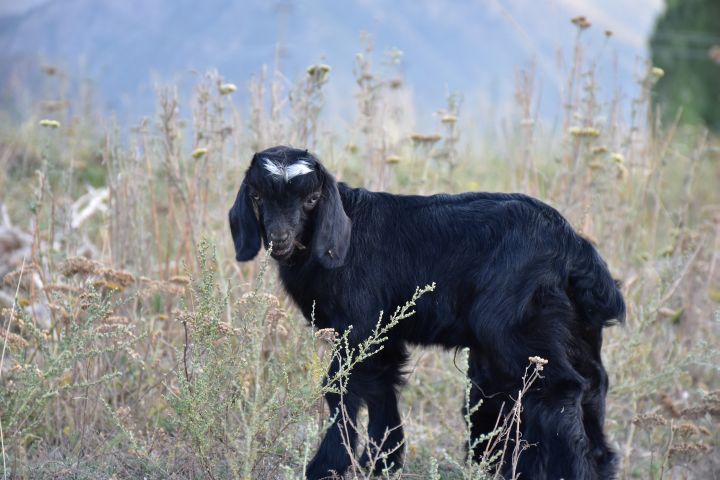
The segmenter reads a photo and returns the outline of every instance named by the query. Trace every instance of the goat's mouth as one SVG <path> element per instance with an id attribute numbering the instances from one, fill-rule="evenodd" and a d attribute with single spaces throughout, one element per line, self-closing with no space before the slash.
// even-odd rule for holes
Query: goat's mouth
<path id="1" fill-rule="evenodd" d="M 271 256 L 277 260 L 286 260 L 293 254 L 295 250 L 304 250 L 307 248 L 296 239 L 295 239 L 285 244 L 273 244 L 271 254 Z"/>
<path id="2" fill-rule="evenodd" d="M 289 257 L 292 252 L 293 252 L 294 248 L 293 242 L 289 242 L 286 244 L 272 244 L 271 256 L 277 259 L 283 259 Z"/>

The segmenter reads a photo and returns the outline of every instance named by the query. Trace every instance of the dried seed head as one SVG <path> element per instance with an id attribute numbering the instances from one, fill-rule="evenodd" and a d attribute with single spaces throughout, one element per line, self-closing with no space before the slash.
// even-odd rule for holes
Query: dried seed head
<path id="1" fill-rule="evenodd" d="M 673 430 L 677 436 L 683 438 L 687 438 L 700 433 L 700 429 L 695 425 L 691 423 L 687 422 L 677 424 L 673 425 Z"/>
<path id="2" fill-rule="evenodd" d="M 269 309 L 266 315 L 267 322 L 271 324 L 275 324 L 288 318 L 288 314 L 283 309 L 278 307 L 274 307 Z"/>
<path id="3" fill-rule="evenodd" d="M 104 319 L 104 323 L 115 325 L 129 325 L 131 322 L 129 318 L 125 316 L 112 315 Z"/>
<path id="4" fill-rule="evenodd" d="M 602 162 L 597 159 L 594 159 L 590 161 L 588 165 L 590 169 L 595 171 L 600 170 L 604 167 L 603 166 Z"/>
<path id="5" fill-rule="evenodd" d="M 112 333 L 116 332 L 119 327 L 121 327 L 121 325 L 107 323 L 109 324 L 103 324 L 98 326 L 96 330 L 97 333 Z"/>
<path id="6" fill-rule="evenodd" d="M 236 91 L 238 87 L 234 84 L 230 83 L 222 83 L 224 84 L 220 84 L 218 88 L 221 95 L 227 95 L 232 93 Z"/>
<path id="7" fill-rule="evenodd" d="M 31 274 L 38 272 L 39 270 L 36 264 L 32 263 L 24 266 L 8 273 L 4 276 L 3 281 L 7 285 L 17 285 L 22 275 L 23 286 L 29 286 L 32 281 L 33 275 Z"/>
<path id="8" fill-rule="evenodd" d="M 92 301 L 93 297 L 91 293 L 87 291 L 83 291 L 78 297 L 79 301 L 78 305 L 81 310 L 86 310 L 89 308 Z"/>
<path id="9" fill-rule="evenodd" d="M 532 356 L 528 358 L 528 359 L 530 363 L 535 365 L 535 368 L 539 371 L 541 371 L 545 368 L 543 367 L 549 363 L 549 361 L 548 360 L 538 356 Z"/>
<path id="10" fill-rule="evenodd" d="M 182 284 L 181 278 L 188 278 L 186 277 L 177 277 L 177 281 L 160 281 L 152 280 L 146 277 L 140 277 L 139 281 L 141 282 L 144 288 L 139 290 L 139 294 L 144 297 L 148 298 L 157 293 L 162 293 L 174 296 L 180 296 L 185 292 L 186 286 Z"/>
<path id="11" fill-rule="evenodd" d="M 53 129 L 56 129 L 60 127 L 60 123 L 58 121 L 54 120 L 46 119 L 44 119 L 39 122 L 40 126 Z"/>
<path id="12" fill-rule="evenodd" d="M 397 164 L 401 162 L 401 157 L 397 155 L 390 155 L 385 159 L 385 163 L 393 165 L 393 164 Z"/>
<path id="13" fill-rule="evenodd" d="M 100 272 L 109 283 L 116 284 L 122 287 L 127 287 L 131 285 L 135 282 L 135 277 L 130 273 L 126 271 L 111 269 L 113 268 L 103 268 Z"/>
<path id="14" fill-rule="evenodd" d="M 585 16 L 578 16 L 571 19 L 571 23 L 572 23 L 577 26 L 580 30 L 584 30 L 590 27 L 591 23 L 589 22 Z"/>
<path id="15" fill-rule="evenodd" d="M 48 64 L 46 64 L 41 66 L 41 70 L 47 75 L 49 76 L 53 76 L 57 74 L 59 70 L 56 66 Z"/>
<path id="16" fill-rule="evenodd" d="M 414 133 L 409 136 L 413 142 L 420 145 L 431 145 L 441 140 L 442 136 L 438 134 L 426 134 Z"/>
<path id="17" fill-rule="evenodd" d="M 657 414 L 652 413 L 648 414 L 637 415 L 632 421 L 632 423 L 641 428 L 651 428 L 666 425 L 667 422 L 665 418 Z"/>
<path id="18" fill-rule="evenodd" d="M 592 127 L 579 127 L 575 126 L 569 128 L 568 132 L 572 135 L 576 137 L 580 137 L 595 138 L 599 136 L 601 132 L 597 129 Z"/>
<path id="19" fill-rule="evenodd" d="M 239 331 L 233 327 L 229 323 L 225 322 L 218 322 L 218 329 L 219 333 L 223 336 L 229 336 L 237 333 Z"/>
<path id="20" fill-rule="evenodd" d="M 317 65 L 312 65 L 307 68 L 307 74 L 312 77 L 319 76 L 317 77 L 322 77 L 326 75 L 331 71 L 331 66 L 324 64 L 315 64 Z"/>
<path id="21" fill-rule="evenodd" d="M 259 303 L 263 303 L 270 307 L 278 308 L 280 305 L 279 299 L 276 296 L 269 293 L 258 293 L 250 292 L 243 294 L 238 303 L 240 306 L 244 306 L 251 305 Z"/>
<path id="22" fill-rule="evenodd" d="M 323 341 L 330 343 L 334 343 L 338 336 L 338 334 L 334 329 L 330 328 L 323 328 L 315 332 L 315 337 Z"/>
<path id="23" fill-rule="evenodd" d="M 103 289 L 107 290 L 118 291 L 122 290 L 122 286 L 117 283 L 107 281 L 103 279 L 99 279 L 92 282 L 93 287 L 97 289 Z"/>
<path id="24" fill-rule="evenodd" d="M 70 257 L 61 266 L 61 271 L 63 275 L 69 277 L 78 274 L 82 274 L 87 275 L 100 273 L 101 267 L 99 263 L 84 257 Z"/>
<path id="25" fill-rule="evenodd" d="M 676 418 L 680 416 L 680 409 L 677 403 L 670 395 L 666 393 L 662 393 L 660 396 L 660 400 L 662 404 L 668 411 L 672 417 Z"/>
<path id="26" fill-rule="evenodd" d="M 7 344 L 11 349 L 16 350 L 22 350 L 28 347 L 28 342 L 22 337 L 14 333 L 8 331 L 0 327 L 0 342 L 3 342 L 7 337 Z"/>
<path id="27" fill-rule="evenodd" d="M 196 148 L 191 154 L 192 158 L 196 159 L 200 159 L 208 153 L 208 149 L 206 148 Z"/>
<path id="28" fill-rule="evenodd" d="M 702 443 L 681 443 L 675 445 L 669 449 L 668 453 L 670 458 L 675 462 L 681 463 L 690 461 L 695 457 L 699 455 L 708 453 L 713 448 Z"/>
<path id="29" fill-rule="evenodd" d="M 715 390 L 708 393 L 702 400 L 701 408 L 702 408 L 704 412 L 712 416 L 720 416 L 720 390 Z"/>
<path id="30" fill-rule="evenodd" d="M 188 311 L 182 311 L 176 310 L 172 312 L 175 319 L 181 323 L 185 323 L 191 325 L 195 323 L 195 318 L 193 313 Z"/>
<path id="31" fill-rule="evenodd" d="M 316 85 L 321 85 L 326 82 L 329 76 L 329 73 L 331 70 L 330 66 L 323 64 L 319 64 L 317 65 L 312 65 L 307 68 L 308 82 L 312 82 Z"/>
<path id="32" fill-rule="evenodd" d="M 168 281 L 173 284 L 182 286 L 186 286 L 190 285 L 191 279 L 187 276 L 171 276 Z"/>

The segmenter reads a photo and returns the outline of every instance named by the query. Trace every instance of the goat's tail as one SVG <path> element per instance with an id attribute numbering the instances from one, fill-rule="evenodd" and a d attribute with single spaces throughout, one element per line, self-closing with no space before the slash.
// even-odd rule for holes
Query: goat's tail
<path id="1" fill-rule="evenodd" d="M 580 238 L 580 242 L 572 256 L 569 274 L 569 293 L 572 300 L 582 317 L 598 328 L 624 322 L 625 316 L 625 303 L 620 288 L 619 282 L 613 279 L 606 264 L 595 249 L 587 240 Z"/>

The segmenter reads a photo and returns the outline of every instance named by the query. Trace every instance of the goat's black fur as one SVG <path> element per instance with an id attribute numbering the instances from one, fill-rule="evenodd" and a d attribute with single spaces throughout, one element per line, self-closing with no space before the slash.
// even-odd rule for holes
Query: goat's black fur
<path id="1" fill-rule="evenodd" d="M 404 196 L 352 188 L 336 182 L 314 156 L 303 150 L 277 147 L 255 154 L 229 216 L 238 261 L 250 260 L 259 252 L 260 242 L 289 236 L 273 254 L 279 261 L 282 284 L 309 320 L 314 303 L 316 326 L 344 332 L 352 324 L 350 339 L 356 344 L 369 336 L 381 310 L 388 311 L 410 299 L 416 287 L 436 281 L 436 290 L 418 300 L 415 314 L 391 330 L 384 349 L 355 368 L 342 401 L 351 422 L 363 404 L 369 409 L 368 435 L 377 443 L 389 429 L 390 433 L 382 447 L 385 452 L 404 441 L 395 390 L 402 384 L 402 369 L 407 360 L 407 344 L 470 348 L 471 403 L 484 402 L 470 420 L 473 437 L 492 431 L 503 404 L 507 406 L 518 391 L 529 357 L 536 355 L 549 359 L 541 380 L 525 398 L 521 425 L 523 438 L 532 445 L 520 457 L 519 471 L 527 479 L 607 479 L 614 474 L 614 455 L 604 439 L 603 424 L 608 379 L 600 357 L 603 327 L 625 318 L 624 300 L 602 259 L 590 243 L 578 235 L 556 210 L 533 198 L 521 194 L 467 193 L 458 195 Z M 306 472 L 310 480 L 345 472 L 351 463 L 346 447 L 342 445 L 340 418 L 328 430 Z M 268 159 L 283 167 L 303 160 L 313 170 L 288 180 L 269 174 L 263 164 Z M 330 393 L 325 400 L 334 414 L 342 399 Z M 402 463 L 402 446 L 388 457 L 397 467 Z M 484 450 L 482 445 L 469 453 L 478 459 Z M 351 429 L 351 450 L 357 441 Z"/>

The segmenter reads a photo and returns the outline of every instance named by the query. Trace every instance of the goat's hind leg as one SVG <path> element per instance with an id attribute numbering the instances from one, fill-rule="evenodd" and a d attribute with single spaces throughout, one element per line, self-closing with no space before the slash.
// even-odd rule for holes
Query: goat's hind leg
<path id="1" fill-rule="evenodd" d="M 583 421 L 582 403 L 584 383 L 574 378 L 552 380 L 544 384 L 541 390 L 529 392 L 523 402 L 522 428 L 524 441 L 530 446 L 520 457 L 517 470 L 526 474 L 528 478 L 567 479 L 571 478 L 581 480 L 598 479 L 597 468 L 590 455 L 590 444 Z"/>
<path id="2" fill-rule="evenodd" d="M 591 442 L 585 430 L 583 401 L 593 384 L 574 368 L 570 356 L 575 347 L 573 328 L 577 319 L 571 303 L 563 291 L 547 288 L 536 291 L 519 321 L 512 321 L 491 325 L 478 322 L 478 340 L 483 348 L 483 353 L 493 360 L 491 371 L 495 379 L 505 379 L 495 387 L 514 398 L 521 388 L 529 357 L 539 356 L 550 361 L 542 371 L 542 378 L 535 382 L 522 399 L 521 429 L 523 445 L 508 444 L 509 449 L 522 448 L 516 465 L 511 465 L 512 451 L 505 452 L 505 462 L 502 468 L 503 475 L 509 475 L 512 468 L 524 478 L 543 479 L 598 479 L 598 467 L 591 454 Z M 495 318 L 503 318 L 499 313 Z"/>
<path id="3" fill-rule="evenodd" d="M 589 383 L 590 387 L 585 392 L 582 399 L 583 419 L 584 427 L 590 443 L 590 454 L 597 467 L 599 479 L 614 479 L 617 466 L 615 453 L 608 444 L 604 433 L 605 401 L 608 388 L 608 376 L 602 362 L 600 352 L 602 341 L 602 330 L 585 333 L 584 347 L 580 357 L 575 362 L 575 367 Z"/>
<path id="4" fill-rule="evenodd" d="M 607 376 L 604 372 L 602 365 L 598 365 L 604 375 L 605 386 L 601 388 L 592 388 L 587 391 L 582 400 L 583 418 L 583 422 L 590 444 L 590 453 L 592 460 L 597 466 L 598 478 L 604 480 L 609 480 L 615 478 L 617 466 L 616 454 L 608 444 L 604 432 L 604 422 L 605 396 L 607 389 Z"/>
<path id="5" fill-rule="evenodd" d="M 560 291 L 547 290 L 535 298 L 535 305 L 524 327 L 520 329 L 519 342 L 515 346 L 517 360 L 527 361 L 528 355 L 538 355 L 549 360 L 542 372 L 542 377 L 523 398 L 522 430 L 524 439 L 530 446 L 520 457 L 517 468 L 529 478 L 595 480 L 599 477 L 598 466 L 592 455 L 593 441 L 586 430 L 584 402 L 599 387 L 584 375 L 580 367 L 591 359 L 575 359 L 579 347 L 576 314 L 567 297 Z"/>
<path id="6" fill-rule="evenodd" d="M 464 403 L 462 410 L 463 417 L 469 422 L 471 445 L 465 445 L 467 455 L 478 464 L 492 460 L 497 460 L 501 445 L 499 443 L 496 430 L 502 426 L 503 419 L 507 411 L 507 395 L 496 390 L 499 385 L 497 381 L 493 381 L 488 363 L 489 359 L 483 357 L 477 350 L 471 350 L 469 357 L 468 381 L 470 382 L 470 396 Z"/>

